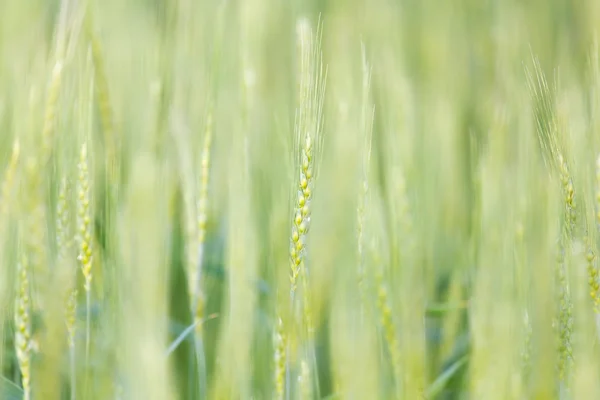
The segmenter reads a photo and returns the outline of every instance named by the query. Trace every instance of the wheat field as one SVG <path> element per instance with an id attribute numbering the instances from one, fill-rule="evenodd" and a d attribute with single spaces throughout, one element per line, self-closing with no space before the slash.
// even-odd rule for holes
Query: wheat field
<path id="1" fill-rule="evenodd" d="M 393 0 L 203 0 L 0 0 L 0 400 L 177 399 L 441 399 L 600 399 L 600 31 L 600 3 L 594 0 Z"/>

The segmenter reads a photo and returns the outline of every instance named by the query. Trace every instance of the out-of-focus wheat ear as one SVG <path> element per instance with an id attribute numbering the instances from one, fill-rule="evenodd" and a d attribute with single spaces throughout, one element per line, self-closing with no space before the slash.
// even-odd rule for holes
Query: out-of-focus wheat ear
<path id="1" fill-rule="evenodd" d="M 593 239 L 589 239 L 587 244 L 588 250 L 586 255 L 588 278 L 588 284 L 595 313 L 600 315 L 600 285 L 598 268 L 596 264 L 597 260 Z M 596 234 L 589 235 L 593 238 L 600 232 L 600 154 L 596 161 L 596 175 L 595 184 L 594 203 L 595 217 L 593 222 L 596 226 Z"/>
<path id="2" fill-rule="evenodd" d="M 74 286 L 75 277 L 73 262 L 76 260 L 73 255 L 75 240 L 72 223 L 71 202 L 71 187 L 67 178 L 63 177 L 60 181 L 59 189 L 56 204 L 56 240 L 58 268 L 57 278 L 60 280 L 59 284 L 63 285 L 65 293 L 69 294 Z"/>
<path id="3" fill-rule="evenodd" d="M 48 294 L 50 270 L 47 255 L 47 250 L 46 213 L 42 172 L 40 160 L 30 155 L 25 164 L 25 190 L 23 191 L 26 214 L 25 221 L 25 230 L 27 233 L 23 238 L 23 249 L 27 253 L 31 287 L 31 295 L 32 309 L 41 312 L 43 318 L 47 308 L 43 297 Z"/>
<path id="4" fill-rule="evenodd" d="M 84 30 L 89 41 L 92 55 L 96 99 L 98 103 L 101 124 L 104 135 L 104 142 L 106 151 L 108 180 L 117 186 L 120 181 L 118 161 L 119 153 L 118 154 L 119 145 L 114 126 L 114 118 L 111 103 L 110 93 L 106 73 L 102 47 L 93 23 L 93 18 L 90 1 L 87 1 L 87 7 L 85 11 L 84 22 Z"/>
<path id="5" fill-rule="evenodd" d="M 70 200 L 70 188 L 67 179 L 63 178 L 61 182 L 57 201 L 56 216 L 56 235 L 58 258 L 59 277 L 60 277 L 58 284 L 63 288 L 65 296 L 64 311 L 69 357 L 69 370 L 71 399 L 74 399 L 76 394 L 75 345 L 76 319 L 77 297 L 78 291 L 75 285 L 74 265 L 71 259 L 73 247 L 73 238 L 71 226 Z"/>
<path id="6" fill-rule="evenodd" d="M 69 257 L 69 251 L 72 245 L 72 236 L 70 230 L 70 219 L 69 204 L 68 200 L 69 196 L 69 185 L 66 178 L 62 178 L 60 184 L 56 209 L 56 241 L 59 261 L 61 262 Z"/>
<path id="7" fill-rule="evenodd" d="M 357 249 L 358 263 L 357 275 L 359 292 L 361 299 L 362 314 L 364 315 L 364 311 L 366 307 L 366 274 L 364 249 L 365 245 L 364 230 L 366 208 L 368 208 L 369 198 L 369 180 L 374 112 L 374 106 L 370 99 L 371 68 L 367 61 L 364 44 L 362 44 L 363 75 L 362 88 L 362 108 L 361 123 L 364 136 L 364 150 L 362 164 L 362 174 L 359 195 L 357 213 Z"/>
<path id="8" fill-rule="evenodd" d="M 591 245 L 589 245 L 586 254 L 586 262 L 588 279 L 589 293 L 592 301 L 594 312 L 599 315 L 600 312 L 600 287 L 598 269 L 595 264 L 596 262 L 596 256 L 593 250 Z"/>
<path id="9" fill-rule="evenodd" d="M 597 232 L 600 232 L 600 154 L 599 154 L 596 161 L 595 190 L 595 209 L 596 213 L 595 216 L 595 220 L 597 228 Z"/>
<path id="10" fill-rule="evenodd" d="M 71 181 L 64 176 L 60 180 L 56 203 L 56 236 L 57 256 L 61 270 L 61 278 L 65 279 L 66 274 L 70 278 L 73 273 L 71 262 L 77 260 L 74 257 L 74 247 L 76 244 L 76 238 L 74 234 L 74 230 L 73 219 L 76 213 L 72 211 L 73 203 L 72 198 L 73 190 Z M 70 279 L 65 283 L 72 286 L 74 279 Z M 66 292 L 71 291 L 67 288 Z"/>
<path id="11" fill-rule="evenodd" d="M 557 288 L 559 296 L 558 301 L 558 322 L 557 326 L 558 332 L 558 369 L 560 380 L 568 381 L 568 374 L 573 361 L 572 350 L 573 308 L 570 290 L 568 269 L 569 265 L 568 261 L 572 247 L 572 241 L 575 229 L 576 219 L 575 193 L 572 179 L 568 165 L 562 154 L 558 153 L 557 159 L 560 173 L 560 178 L 563 195 L 564 210 L 564 214 L 562 218 L 562 228 L 561 237 L 559 241 L 559 251 L 557 263 Z"/>
<path id="12" fill-rule="evenodd" d="M 307 356 L 301 360 L 300 365 L 300 374 L 299 378 L 300 394 L 300 398 L 304 400 L 310 400 L 314 398 L 314 393 L 313 389 L 312 376 L 310 365 L 310 361 L 307 360 Z"/>
<path id="13" fill-rule="evenodd" d="M 17 297 L 15 300 L 15 310 L 14 314 L 15 324 L 15 347 L 19 368 L 21 372 L 21 379 L 24 395 L 24 400 L 31 400 L 31 348 L 32 344 L 31 335 L 31 303 L 29 295 L 29 275 L 26 257 L 23 255 L 17 267 Z"/>
<path id="14" fill-rule="evenodd" d="M 286 348 L 285 331 L 282 318 L 278 317 L 273 339 L 274 351 L 274 385 L 275 389 L 274 398 L 280 400 L 284 398 L 286 363 Z"/>
<path id="15" fill-rule="evenodd" d="M 198 209 L 196 215 L 198 219 L 198 226 L 197 230 L 198 238 L 196 244 L 197 255 L 195 268 L 196 270 L 194 288 L 194 304 L 192 310 L 196 321 L 201 321 L 204 317 L 204 291 L 202 287 L 202 268 L 204 261 L 204 243 L 206 240 L 206 222 L 208 218 L 208 189 L 210 166 L 210 155 L 212 142 L 213 116 L 212 104 L 211 102 L 206 118 L 206 129 L 204 135 L 204 144 L 202 150 L 202 156 L 200 176 L 200 192 L 198 195 Z M 202 324 L 198 323 L 195 330 L 195 340 L 196 354 L 198 369 L 198 381 L 201 394 L 205 393 L 206 387 L 206 361 L 204 349 L 204 340 L 202 336 Z"/>
<path id="16" fill-rule="evenodd" d="M 198 195 L 196 215 L 197 218 L 196 239 L 192 244 L 196 255 L 194 263 L 191 267 L 193 269 L 192 280 L 193 289 L 191 297 L 192 303 L 191 311 L 194 317 L 194 321 L 197 322 L 195 332 L 195 344 L 198 372 L 199 376 L 198 379 L 200 394 L 205 393 L 206 387 L 206 365 L 203 334 L 203 324 L 199 323 L 204 317 L 204 310 L 205 298 L 203 288 L 202 272 L 204 257 L 204 248 L 205 244 L 208 212 L 208 197 L 210 169 L 210 164 L 213 130 L 213 107 L 211 99 L 206 117 L 204 140 L 201 156 L 199 191 Z"/>
<path id="17" fill-rule="evenodd" d="M 36 377 L 33 387 L 34 392 L 42 392 L 49 398 L 55 398 L 61 394 L 63 383 L 60 379 L 62 371 L 56 367 L 69 347 L 68 333 L 65 324 L 65 297 L 68 297 L 73 290 L 76 273 L 76 260 L 72 247 L 73 241 L 68 200 L 69 187 L 66 178 L 63 177 L 59 182 L 58 194 L 56 200 L 55 230 L 54 241 L 56 245 L 57 252 L 55 257 L 48 257 L 51 263 L 55 264 L 51 274 L 48 274 L 48 290 L 44 295 L 44 322 L 43 329 L 39 335 L 40 347 L 43 351 L 43 356 L 35 364 L 34 373 Z"/>
<path id="18" fill-rule="evenodd" d="M 572 241 L 575 231 L 577 220 L 577 214 L 573 181 L 570 171 L 569 165 L 561 153 L 559 153 L 557 159 L 559 164 L 560 178 L 564 198 L 565 210 L 563 230 L 564 240 L 567 241 Z"/>
<path id="19" fill-rule="evenodd" d="M 78 168 L 77 199 L 77 235 L 79 251 L 78 259 L 84 280 L 84 290 L 86 294 L 86 362 L 89 362 L 90 334 L 91 326 L 90 322 L 91 314 L 91 288 L 93 273 L 92 268 L 93 264 L 92 241 L 92 223 L 90 197 L 90 176 L 89 172 L 87 143 L 85 141 L 81 148 L 79 159 Z"/>
<path id="20" fill-rule="evenodd" d="M 78 289 L 73 288 L 67 297 L 65 307 L 65 321 L 66 325 L 69 354 L 69 372 L 70 394 L 70 399 L 73 400 L 76 398 L 77 387 L 76 386 L 76 350 L 75 346 L 76 324 L 77 319 L 76 317 Z"/>
<path id="21" fill-rule="evenodd" d="M 190 133 L 179 114 L 172 110 L 170 130 L 174 139 L 178 163 L 178 177 L 183 199 L 183 207 L 184 213 L 183 224 L 185 240 L 184 269 L 186 276 L 190 310 L 194 319 L 195 315 L 194 309 L 195 301 L 194 294 L 197 280 L 196 275 L 197 271 L 198 249 L 196 245 L 199 236 L 198 231 L 198 219 L 197 215 L 198 207 L 198 203 L 196 199 L 196 187 L 198 183 L 195 179 L 194 166 L 190 149 Z"/>
<path id="22" fill-rule="evenodd" d="M 573 361 L 572 346 L 573 316 L 573 307 L 571 301 L 571 296 L 568 283 L 568 279 L 566 275 L 566 269 L 564 266 L 564 256 L 562 256 L 558 263 L 559 265 L 557 274 L 558 294 L 558 307 L 557 336 L 558 357 L 558 368 L 559 376 L 561 380 L 567 381 L 571 365 Z"/>
<path id="23" fill-rule="evenodd" d="M 556 114 L 554 94 L 547 82 L 538 60 L 533 56 L 534 73 L 526 70 L 528 83 L 532 99 L 538 137 L 544 159 L 551 170 L 558 173 L 563 194 L 564 212 L 562 216 L 562 228 L 559 240 L 556 270 L 556 282 L 558 294 L 557 305 L 557 319 L 556 323 L 558 355 L 558 373 L 562 381 L 568 381 L 567 377 L 572 361 L 572 350 L 571 339 L 573 322 L 572 317 L 572 305 L 568 275 L 568 260 L 571 250 L 571 243 L 576 229 L 577 217 L 574 187 L 568 164 L 559 141 L 558 133 L 559 129 Z"/>
<path id="24" fill-rule="evenodd" d="M 42 134 L 43 156 L 42 161 L 43 159 L 44 165 L 48 160 L 51 153 L 54 140 L 54 135 L 56 120 L 56 114 L 59 97 L 62 78 L 63 66 L 63 59 L 57 59 L 53 68 L 52 74 L 47 93 L 47 97 L 46 101 L 44 119 Z"/>
<path id="25" fill-rule="evenodd" d="M 195 317 L 197 321 L 203 320 L 204 298 L 202 283 L 202 271 L 204 259 L 204 248 L 206 237 L 208 210 L 210 166 L 212 142 L 213 138 L 213 107 L 211 102 L 208 108 L 206 120 L 203 146 L 201 156 L 200 177 L 197 207 L 197 234 L 195 267 L 194 288 L 193 295 L 194 301 L 193 308 Z M 202 324 L 198 324 L 199 330 Z"/>
<path id="26" fill-rule="evenodd" d="M 383 349 L 387 350 L 387 356 L 391 370 L 391 376 L 386 376 L 385 380 L 391 379 L 394 391 L 388 395 L 401 399 L 402 382 L 401 359 L 401 344 L 398 339 L 393 305 L 389 290 L 389 264 L 390 252 L 385 235 L 383 210 L 384 206 L 383 200 L 377 187 L 373 187 L 373 199 L 367 222 L 369 238 L 367 251 L 369 260 L 368 264 L 373 271 L 374 286 L 372 294 L 375 295 L 375 310 L 377 321 L 377 326 Z"/>
<path id="27" fill-rule="evenodd" d="M 383 333 L 384 338 L 388 351 L 393 374 L 393 378 L 396 386 L 396 394 L 399 399 L 401 379 L 399 345 L 396 334 L 396 330 L 389 298 L 388 291 L 383 274 L 381 270 L 381 261 L 378 256 L 374 253 L 374 262 L 379 265 L 380 270 L 376 273 L 377 291 L 377 305 L 380 315 L 380 323 Z"/>
<path id="28" fill-rule="evenodd" d="M 301 360 L 299 381 L 300 379 L 300 394 L 301 398 L 308 399 L 312 398 L 313 394 L 313 384 L 318 384 L 317 366 L 316 359 L 316 355 L 314 351 L 314 344 L 315 328 L 313 316 L 309 285 L 306 272 L 301 274 L 302 286 L 302 298 L 303 324 L 306 337 Z M 317 394 L 319 389 L 317 385 Z"/>
<path id="29" fill-rule="evenodd" d="M 20 143 L 18 138 L 15 138 L 9 163 L 4 174 L 0 196 L 0 211 L 2 218 L 8 215 L 10 210 L 10 206 L 12 202 L 14 187 L 14 183 L 20 156 Z"/>
<path id="30" fill-rule="evenodd" d="M 6 242 L 10 216 L 12 207 L 13 199 L 15 177 L 17 173 L 19 160 L 20 149 L 18 137 L 14 141 L 11 157 L 4 174 L 0 190 L 0 248 L 3 254 L 7 254 L 6 250 L 7 246 Z M 5 257 L 0 266 L 0 313 L 9 306 L 11 300 L 10 293 L 13 291 L 9 289 L 12 268 L 10 268 Z M 5 324 L 3 319 L 0 319 L 0 370 L 4 365 L 4 348 L 2 338 L 4 338 L 4 332 Z"/>
<path id="31" fill-rule="evenodd" d="M 533 69 L 533 73 L 529 68 L 525 68 L 529 90 L 533 104 L 533 108 L 536 125 L 536 131 L 543 158 L 547 165 L 552 168 L 557 167 L 557 159 L 560 152 L 560 147 L 557 135 L 558 128 L 556 118 L 554 93 L 549 85 L 543 72 L 538 59 L 532 55 Z"/>
<path id="32" fill-rule="evenodd" d="M 523 320 L 524 330 L 524 337 L 521 354 L 521 366 L 524 376 L 521 378 L 525 381 L 527 381 L 529 377 L 531 369 L 531 363 L 532 343 L 533 331 L 531 322 L 527 311 L 525 311 Z"/>
<path id="33" fill-rule="evenodd" d="M 92 270 L 91 230 L 90 195 L 90 184 L 87 147 L 85 142 L 81 148 L 78 167 L 78 191 L 77 195 L 78 211 L 77 217 L 78 223 L 79 256 L 78 258 L 81 264 L 84 281 L 84 288 L 86 292 L 91 290 Z"/>
<path id="34" fill-rule="evenodd" d="M 200 235 L 204 238 L 205 232 L 201 234 L 198 232 L 200 219 L 198 215 L 200 203 L 197 198 L 201 189 L 196 192 L 196 187 L 201 184 L 202 178 L 197 182 L 190 149 L 190 131 L 178 114 L 172 109 L 171 122 L 172 126 L 171 130 L 174 138 L 178 159 L 179 180 L 183 198 L 184 219 L 183 226 L 185 232 L 184 249 L 184 268 L 186 276 L 190 312 L 194 321 L 194 341 L 196 361 L 199 377 L 204 375 L 204 345 L 202 335 L 201 319 L 197 317 L 204 314 L 204 297 L 197 297 L 196 291 L 197 287 L 201 289 L 201 271 L 198 264 L 201 257 L 198 244 Z M 202 164 L 206 165 L 206 182 L 208 185 L 208 169 L 210 165 L 210 156 L 207 152 L 207 158 L 203 158 Z M 205 380 L 201 377 L 197 382 L 200 390 L 206 390 Z M 203 209 L 207 209 L 204 203 Z M 197 296 L 203 296 L 202 292 Z M 210 148 L 210 138 L 208 143 Z M 206 135 L 204 143 L 206 144 Z"/>
<path id="35" fill-rule="evenodd" d="M 51 154 L 55 136 L 56 116 L 57 108 L 59 101 L 59 97 L 61 90 L 62 78 L 65 60 L 66 42 L 66 38 L 68 29 L 67 22 L 67 18 L 69 7 L 69 0 L 63 0 L 61 1 L 55 36 L 54 61 L 50 79 L 47 90 L 42 133 L 42 163 L 45 165 Z"/>
<path id="36" fill-rule="evenodd" d="M 524 225 L 524 219 L 522 217 L 516 220 L 514 235 L 515 251 L 514 255 L 516 275 L 516 281 L 521 282 L 517 287 L 517 303 L 522 311 L 522 323 L 519 328 L 520 332 L 520 364 L 519 364 L 521 375 L 519 385 L 526 385 L 530 377 L 532 362 L 532 338 L 533 334 L 531 318 L 530 316 L 531 310 L 528 299 L 531 295 L 529 275 L 525 273 L 527 267 L 525 237 L 526 233 Z"/>

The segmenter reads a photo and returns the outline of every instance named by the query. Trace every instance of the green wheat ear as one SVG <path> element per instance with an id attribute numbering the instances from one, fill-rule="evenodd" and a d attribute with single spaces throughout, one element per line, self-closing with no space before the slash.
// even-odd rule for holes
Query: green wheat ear
<path id="1" fill-rule="evenodd" d="M 0 189 L 0 247 L 5 255 L 7 251 L 7 247 L 5 243 L 8 231 L 8 223 L 14 203 L 15 180 L 18 170 L 20 148 L 18 138 L 15 138 L 12 151 L 11 157 L 4 174 Z M 5 367 L 5 352 L 3 339 L 5 332 L 5 326 L 3 314 L 10 307 L 9 304 L 11 300 L 10 279 L 10 274 L 9 272 L 12 268 L 0 265 L 0 371 Z"/>
<path id="2" fill-rule="evenodd" d="M 274 381 L 275 391 L 274 395 L 276 399 L 283 399 L 284 395 L 286 366 L 286 349 L 287 345 L 286 340 L 284 325 L 281 317 L 278 317 L 277 321 L 277 325 L 274 331 L 273 337 L 274 357 Z"/>
<path id="3" fill-rule="evenodd" d="M 107 177 L 114 186 L 119 184 L 121 179 L 120 170 L 118 163 L 119 159 L 119 143 L 115 128 L 115 123 L 112 109 L 110 92 L 107 78 L 102 45 L 95 29 L 93 20 L 91 0 L 86 0 L 85 5 L 84 26 L 84 30 L 90 46 L 93 69 L 94 90 L 98 106 L 106 151 Z"/>
<path id="4" fill-rule="evenodd" d="M 50 158 L 55 139 L 56 121 L 56 114 L 58 110 L 59 98 L 61 93 L 65 63 L 65 57 L 67 33 L 67 25 L 68 1 L 61 1 L 57 27 L 54 54 L 54 61 L 46 96 L 45 111 L 42 132 L 42 163 L 46 164 Z"/>
<path id="5" fill-rule="evenodd" d="M 62 79 L 63 65 L 63 60 L 57 57 L 53 70 L 48 90 L 44 120 L 42 135 L 43 151 L 43 158 L 44 162 L 47 161 L 50 156 L 52 150 L 56 120 L 56 115 Z"/>
<path id="6" fill-rule="evenodd" d="M 280 367 L 281 359 L 289 360 L 299 354 L 297 343 L 305 345 L 304 353 L 311 361 L 304 360 L 309 371 L 304 378 L 302 386 L 306 388 L 312 387 L 316 374 L 313 350 L 314 324 L 310 293 L 309 271 L 306 264 L 307 240 L 311 224 L 312 205 L 316 180 L 318 176 L 323 142 L 323 110 L 326 82 L 326 70 L 323 66 L 321 48 L 321 31 L 322 27 L 320 19 L 316 32 L 313 32 L 307 20 L 301 19 L 297 26 L 300 66 L 300 75 L 298 85 L 298 103 L 295 116 L 293 153 L 291 157 L 294 162 L 294 173 L 290 199 L 292 215 L 289 251 L 290 279 L 290 300 L 294 322 L 293 326 L 285 326 L 286 338 L 285 355 L 276 353 L 275 360 L 277 397 L 281 397 L 279 380 L 281 374 Z M 285 389 L 291 391 L 291 383 L 290 368 L 287 362 L 284 366 L 286 370 Z M 296 296 L 299 282 L 302 286 L 301 299 Z M 301 315 L 295 315 L 297 310 L 301 311 Z M 277 315 L 278 320 L 282 320 L 281 315 Z"/>
<path id="7" fill-rule="evenodd" d="M 557 158 L 563 195 L 564 211 L 559 249 L 559 256 L 557 266 L 557 280 L 559 297 L 558 302 L 558 342 L 559 362 L 558 367 L 559 373 L 559 377 L 566 380 L 573 360 L 572 349 L 573 314 L 573 306 L 571 296 L 571 290 L 568 273 L 569 267 L 569 260 L 576 224 L 576 209 L 575 194 L 573 186 L 573 180 L 567 163 L 561 153 L 558 153 Z"/>
<path id="8" fill-rule="evenodd" d="M 543 158 L 547 165 L 556 169 L 560 168 L 560 164 L 558 158 L 561 153 L 558 138 L 558 124 L 556 116 L 555 103 L 555 98 L 553 90 L 549 85 L 543 72 L 538 59 L 532 56 L 533 64 L 533 72 L 528 68 L 525 69 L 529 91 L 533 105 L 533 112 L 536 125 L 536 131 Z"/>
<path id="9" fill-rule="evenodd" d="M 190 245 L 192 249 L 191 253 L 192 261 L 190 264 L 190 296 L 192 300 L 191 309 L 194 315 L 195 321 L 201 321 L 204 317 L 204 304 L 205 300 L 202 285 L 202 271 L 204 260 L 204 249 L 206 239 L 208 212 L 210 165 L 213 136 L 213 107 L 211 102 L 206 116 L 206 120 L 203 146 L 201 156 L 201 160 L 199 186 L 196 215 L 197 216 L 196 239 Z M 201 324 L 198 324 L 198 329 L 201 330 Z"/>
<path id="10" fill-rule="evenodd" d="M 594 249 L 594 240 L 588 238 L 588 250 L 586 255 L 588 278 L 588 284 L 595 313 L 600 315 L 600 280 L 598 268 L 596 265 L 597 256 L 593 249 Z M 595 195 L 594 203 L 595 217 L 593 223 L 596 224 L 596 233 L 600 233 L 600 154 L 596 161 L 595 191 L 594 195 Z M 590 236 L 595 237 L 595 234 Z"/>
<path id="11" fill-rule="evenodd" d="M 379 311 L 380 324 L 392 367 L 393 377 L 396 389 L 396 397 L 400 399 L 401 381 L 401 373 L 400 364 L 401 360 L 400 355 L 400 346 L 397 339 L 397 334 L 389 297 L 388 289 L 386 286 L 382 269 L 382 261 L 378 254 L 378 250 L 373 249 L 372 252 L 373 261 L 379 270 L 376 274 L 377 296 L 377 307 Z"/>
<path id="12" fill-rule="evenodd" d="M 364 230 L 366 210 L 372 205 L 369 202 L 369 178 L 371 159 L 372 140 L 373 124 L 375 111 L 375 107 L 372 103 L 370 97 L 371 68 L 366 59 L 364 43 L 362 47 L 363 69 L 363 79 L 362 108 L 361 123 L 364 136 L 364 149 L 361 181 L 357 212 L 357 274 L 358 284 L 363 311 L 366 307 L 366 278 L 365 253 L 364 249 L 365 245 Z"/>
<path id="13" fill-rule="evenodd" d="M 526 69 L 529 89 L 532 97 L 534 115 L 536 123 L 536 130 L 543 157 L 547 165 L 551 168 L 551 172 L 558 175 L 563 198 L 564 210 L 561 223 L 561 236 L 559 240 L 558 256 L 556 268 L 556 281 L 558 293 L 557 306 L 557 319 L 556 323 L 557 333 L 558 361 L 557 367 L 560 380 L 567 380 L 573 362 L 572 347 L 573 321 L 573 308 L 569 278 L 569 260 L 572 249 L 572 242 L 577 232 L 577 210 L 572 173 L 564 151 L 559 139 L 559 128 L 556 114 L 555 101 L 555 96 L 548 83 L 541 68 L 539 61 L 534 57 L 534 73 Z M 595 292 L 594 277 L 590 275 L 589 282 L 593 293 Z M 593 276 L 593 271 L 588 268 L 588 274 Z"/>
<path id="14" fill-rule="evenodd" d="M 595 177 L 596 177 L 595 183 L 596 185 L 595 190 L 595 194 L 596 216 L 596 222 L 599 232 L 600 230 L 600 154 L 599 154 L 596 161 L 596 173 Z"/>
<path id="15" fill-rule="evenodd" d="M 83 286 L 86 297 L 86 338 L 85 342 L 86 364 L 89 363 L 91 327 L 91 297 L 93 270 L 92 233 L 92 220 L 90 194 L 91 184 L 88 162 L 87 143 L 84 143 L 81 147 L 78 166 L 77 201 L 77 223 L 78 259 L 83 278 Z"/>
<path id="16" fill-rule="evenodd" d="M 29 400 L 31 397 L 31 347 L 32 343 L 31 338 L 31 302 L 29 294 L 30 287 L 29 284 L 29 277 L 28 266 L 25 257 L 23 256 L 17 267 L 17 297 L 15 303 L 14 321 L 15 323 L 15 344 L 18 363 L 21 374 L 21 381 L 24 393 L 23 400 Z"/>
<path id="17" fill-rule="evenodd" d="M 10 160 L 4 174 L 0 195 L 0 217 L 4 217 L 9 214 L 14 188 L 14 183 L 20 156 L 20 143 L 17 137 L 14 141 Z"/>
<path id="18" fill-rule="evenodd" d="M 58 281 L 63 287 L 64 295 L 64 303 L 63 307 L 64 315 L 64 321 L 66 329 L 66 340 L 69 352 L 69 364 L 70 386 L 71 400 L 75 399 L 76 393 L 76 373 L 75 344 L 76 324 L 77 318 L 76 313 L 78 304 L 77 299 L 78 293 L 75 276 L 76 269 L 73 268 L 76 260 L 73 256 L 73 247 L 75 240 L 71 224 L 70 196 L 71 192 L 67 178 L 61 179 L 56 208 L 56 233 L 57 257 L 59 272 L 60 275 Z"/>

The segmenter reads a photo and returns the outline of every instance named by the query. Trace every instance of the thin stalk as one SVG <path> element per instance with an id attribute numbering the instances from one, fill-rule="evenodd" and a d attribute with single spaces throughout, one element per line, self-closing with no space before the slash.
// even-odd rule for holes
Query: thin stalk
<path id="1" fill-rule="evenodd" d="M 215 313 L 210 315 L 202 321 L 197 321 L 183 330 L 179 336 L 173 341 L 167 350 L 166 355 L 168 356 L 176 350 L 177 348 L 199 324 L 201 324 L 211 319 L 218 317 L 218 314 Z"/>
<path id="2" fill-rule="evenodd" d="M 206 365 L 204 348 L 204 344 L 201 335 L 196 335 L 194 340 L 195 344 L 196 362 L 198 370 L 198 379 L 199 395 L 200 399 L 206 398 Z"/>
<path id="3" fill-rule="evenodd" d="M 291 372 L 289 366 L 289 357 L 290 349 L 289 340 L 286 344 L 285 361 L 285 398 L 286 400 L 290 400 L 291 392 Z"/>
<path id="4" fill-rule="evenodd" d="M 69 348 L 70 372 L 70 400 L 76 400 L 76 356 L 74 343 L 70 343 Z"/>
<path id="5" fill-rule="evenodd" d="M 86 346 L 86 365 L 90 366 L 89 365 L 90 353 L 90 342 L 91 320 L 91 290 L 86 290 Z"/>

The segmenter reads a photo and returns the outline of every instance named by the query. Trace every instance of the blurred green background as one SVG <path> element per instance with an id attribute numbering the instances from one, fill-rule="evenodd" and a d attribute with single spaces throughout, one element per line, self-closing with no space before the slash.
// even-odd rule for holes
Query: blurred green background
<path id="1" fill-rule="evenodd" d="M 600 221 L 600 72 L 598 40 L 600 5 L 597 1 L 429 0 L 225 1 L 161 0 L 0 0 L 0 270 L 0 398 L 5 399 L 422 399 L 600 399 L 598 236 Z M 298 212 L 310 228 L 302 238 L 298 297 L 290 301 L 290 254 Z M 301 167 L 307 153 L 306 136 L 314 140 L 313 179 Z M 86 292 L 82 261 L 88 245 L 93 279 Z M 307 197 L 308 213 L 296 205 L 298 195 Z M 302 190 L 301 178 L 309 178 L 310 198 Z M 323 94 L 316 87 L 319 76 L 327 83 Z"/>

